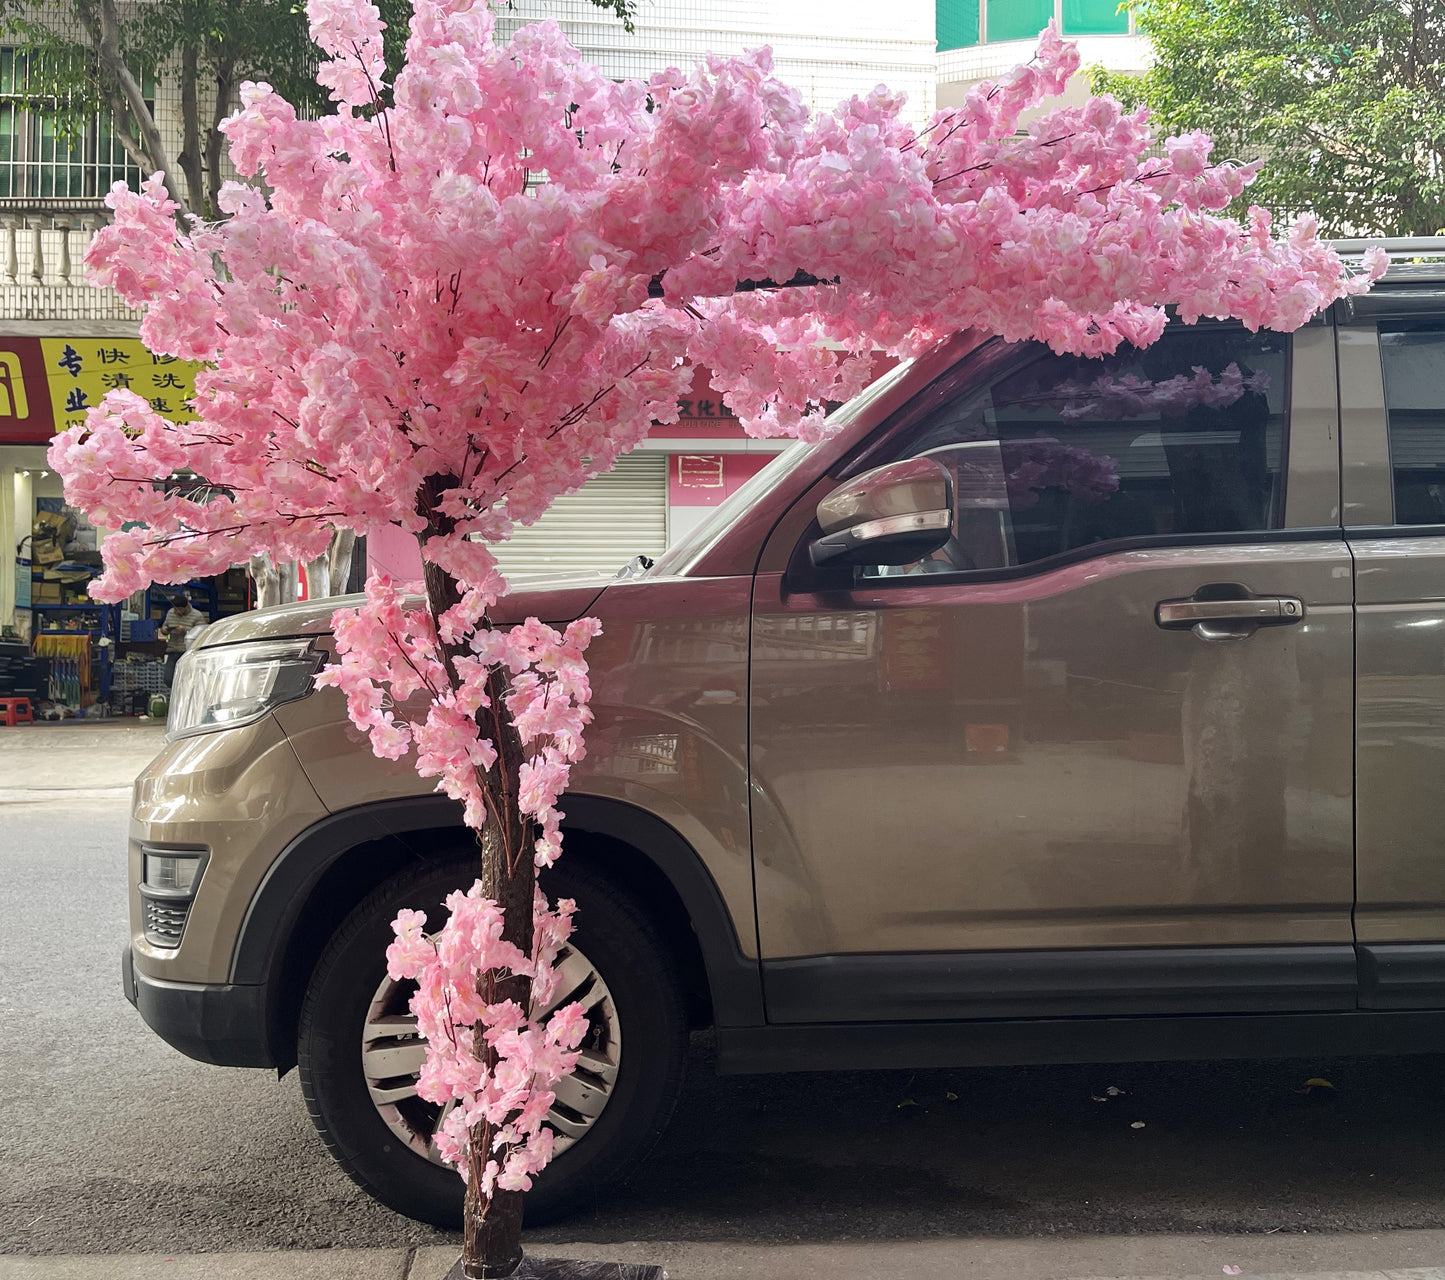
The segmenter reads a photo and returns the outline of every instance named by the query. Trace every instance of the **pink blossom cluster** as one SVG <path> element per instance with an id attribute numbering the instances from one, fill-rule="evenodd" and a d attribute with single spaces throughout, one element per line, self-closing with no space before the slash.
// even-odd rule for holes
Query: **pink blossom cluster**
<path id="1" fill-rule="evenodd" d="M 589 1023 L 580 1003 L 567 1004 L 540 1021 L 510 998 L 488 1003 L 485 994 L 489 975 L 524 974 L 532 979 L 532 1010 L 549 1008 L 558 993 L 556 957 L 570 934 L 575 903 L 563 898 L 552 911 L 539 890 L 534 897 L 534 954 L 529 958 L 502 938 L 503 916 L 495 902 L 484 896 L 480 880 L 467 891 L 455 891 L 446 898 L 447 921 L 435 935 L 425 933 L 426 913 L 403 909 L 393 924 L 395 940 L 387 950 L 388 974 L 395 980 L 414 979 L 419 986 L 410 1003 L 429 1051 L 417 1085 L 419 1096 L 442 1107 L 443 1117 L 435 1138 L 440 1155 L 467 1178 L 470 1135 L 485 1132 L 491 1141 L 484 1158 L 482 1192 L 489 1197 L 493 1189 L 524 1191 L 551 1158 L 554 1135 L 543 1123 L 555 1100 L 554 1086 L 572 1070 Z M 476 1052 L 477 1027 L 496 1058 L 490 1069 Z"/>
<path id="2" fill-rule="evenodd" d="M 364 604 L 332 615 L 338 659 L 318 674 L 317 683 L 344 691 L 351 721 L 367 731 L 376 754 L 394 760 L 415 749 L 419 774 L 438 778 L 438 788 L 463 803 L 466 823 L 480 830 L 488 815 L 484 776 L 497 761 L 495 739 L 478 730 L 492 712 L 504 709 L 524 751 L 514 803 L 536 830 L 531 862 L 536 867 L 551 865 L 560 853 L 562 812 L 556 807 L 573 764 L 584 757 L 583 733 L 591 718 L 585 649 L 601 628 L 595 619 L 578 619 L 561 633 L 533 618 L 507 630 L 475 626 L 494 595 L 477 590 L 437 621 L 383 574 L 369 578 Z M 445 1112 L 435 1139 L 442 1157 L 467 1176 L 469 1144 L 485 1134 L 492 1145 L 486 1156 L 483 1189 L 523 1190 L 550 1159 L 554 1134 L 542 1124 L 554 1098 L 553 1085 L 571 1070 L 586 1023 L 579 1005 L 565 1006 L 540 1025 L 513 1000 L 486 1002 L 477 991 L 488 975 L 530 978 L 533 1009 L 550 1008 L 557 993 L 556 955 L 570 933 L 574 903 L 563 899 L 553 911 L 539 889 L 535 893 L 531 956 L 502 939 L 503 914 L 478 883 L 447 898 L 448 920 L 436 937 L 424 934 L 425 914 L 404 909 L 393 924 L 396 940 L 387 952 L 390 976 L 419 981 L 411 1005 L 428 1050 L 417 1091 Z M 496 672 L 506 672 L 503 708 L 494 708 L 487 681 Z M 491 1069 L 476 1055 L 478 1028 L 498 1059 Z M 447 656 L 438 640 L 464 639 L 471 656 Z"/>
<path id="3" fill-rule="evenodd" d="M 504 711 L 521 741 L 524 754 L 516 800 L 519 812 L 536 824 L 535 865 L 550 866 L 560 853 L 562 813 L 555 806 L 569 779 L 571 765 L 585 757 L 583 733 L 592 716 L 585 650 L 601 628 L 594 618 L 576 620 L 560 632 L 533 618 L 508 629 L 475 626 L 481 610 L 495 599 L 483 591 L 441 616 L 442 638 L 462 637 L 471 656 L 453 656 L 449 670 L 432 613 L 381 573 L 368 579 L 364 604 L 332 614 L 337 660 L 317 674 L 317 685 L 338 687 L 346 696 L 349 719 L 369 735 L 373 751 L 382 758 L 399 759 L 414 749 L 419 775 L 438 778 L 438 789 L 463 804 L 466 824 L 480 830 L 488 815 L 483 777 L 497 760 L 496 739 L 481 729 L 491 715 Z M 488 677 L 496 669 L 508 676 L 502 709 L 494 707 L 487 691 Z"/>
<path id="4" fill-rule="evenodd" d="M 1231 362 L 1217 378 L 1204 366 L 1194 366 L 1190 375 L 1181 374 L 1163 381 L 1153 381 L 1133 375 L 1116 376 L 1105 374 L 1086 382 L 1070 381 L 1060 383 L 1050 391 L 1050 400 L 1064 400 L 1058 411 L 1062 418 L 1072 420 L 1087 418 L 1125 419 L 1138 416 L 1180 417 L 1195 407 L 1222 408 L 1236 402 L 1248 392 L 1264 394 L 1271 384 L 1268 372 L 1259 371 L 1245 377 L 1236 362 Z"/>

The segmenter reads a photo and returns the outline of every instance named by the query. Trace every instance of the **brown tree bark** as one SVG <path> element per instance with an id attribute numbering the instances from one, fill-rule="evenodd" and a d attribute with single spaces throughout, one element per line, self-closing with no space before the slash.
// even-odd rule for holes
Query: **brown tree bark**
<path id="1" fill-rule="evenodd" d="M 218 53 L 215 59 L 215 99 L 211 123 L 206 137 L 204 150 L 210 218 L 220 218 L 219 195 L 222 184 L 221 160 L 228 141 L 220 130 L 220 126 L 231 113 L 236 86 L 235 66 L 233 60 Z"/>
<path id="2" fill-rule="evenodd" d="M 504 917 L 502 938 L 530 957 L 533 951 L 534 831 L 518 807 L 519 774 L 524 755 L 521 740 L 506 710 L 507 673 L 494 669 L 486 681 L 489 706 L 478 711 L 479 730 L 494 743 L 498 757 L 492 769 L 479 779 L 486 799 L 487 820 L 478 837 L 483 892 L 500 906 Z M 493 1150 L 494 1128 L 483 1120 L 469 1132 L 469 1168 L 464 1210 L 463 1275 L 472 1280 L 493 1280 L 512 1275 L 521 1262 L 522 1192 L 495 1190 L 487 1197 L 480 1190 L 484 1170 Z M 418 492 L 418 512 L 428 520 L 429 532 L 422 538 L 453 535 L 456 523 L 437 508 L 442 494 L 457 484 L 455 476 L 430 476 Z M 488 971 L 478 976 L 478 992 L 489 1004 L 513 999 L 525 1013 L 530 1011 L 532 981 L 524 976 Z M 430 611 L 435 619 L 462 599 L 457 581 L 436 565 L 422 561 Z M 455 658 L 470 655 L 465 646 L 441 644 L 442 658 L 454 688 L 457 683 Z M 495 1068 L 499 1057 L 486 1041 L 478 1037 L 474 1052 L 489 1070 Z"/>
<path id="3" fill-rule="evenodd" d="M 181 50 L 181 109 L 183 132 L 183 145 L 177 161 L 185 177 L 189 207 L 199 215 L 206 216 L 206 206 L 201 151 L 198 91 L 199 65 L 199 51 L 195 44 L 185 43 Z"/>

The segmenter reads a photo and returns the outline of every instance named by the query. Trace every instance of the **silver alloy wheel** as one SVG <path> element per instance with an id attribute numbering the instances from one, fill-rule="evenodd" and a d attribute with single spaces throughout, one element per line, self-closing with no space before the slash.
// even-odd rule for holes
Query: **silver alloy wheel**
<path id="1" fill-rule="evenodd" d="M 390 1130 L 410 1149 L 441 1165 L 434 1135 L 451 1104 L 444 1109 L 417 1096 L 417 1079 L 425 1060 L 426 1046 L 408 1006 L 416 985 L 412 980 L 392 981 L 388 975 L 379 986 L 368 1010 L 362 1033 L 361 1053 L 364 1077 L 373 1103 Z M 556 1100 L 546 1119 L 556 1134 L 555 1151 L 561 1153 L 589 1130 L 605 1108 L 615 1086 L 621 1057 L 621 1031 L 612 994 L 596 969 L 576 947 L 567 946 L 558 954 L 557 967 L 561 978 L 557 998 L 537 1014 L 544 1017 L 565 1004 L 580 1002 L 589 1023 L 575 1071 L 556 1086 Z"/>

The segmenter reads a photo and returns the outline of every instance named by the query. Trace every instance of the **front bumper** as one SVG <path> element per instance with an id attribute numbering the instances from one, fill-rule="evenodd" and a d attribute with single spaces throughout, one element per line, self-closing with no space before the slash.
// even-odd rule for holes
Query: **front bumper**
<path id="1" fill-rule="evenodd" d="M 150 978 L 136 970 L 132 950 L 128 945 L 122 955 L 122 979 L 125 995 L 151 1029 L 180 1052 L 196 1060 L 215 1065 L 245 1067 L 273 1067 L 277 1065 L 269 1047 L 263 986 L 255 985 L 178 983 Z"/>

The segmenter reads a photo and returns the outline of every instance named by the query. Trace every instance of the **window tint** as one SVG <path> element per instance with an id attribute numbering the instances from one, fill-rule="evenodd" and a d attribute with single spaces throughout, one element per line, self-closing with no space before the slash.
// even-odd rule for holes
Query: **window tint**
<path id="1" fill-rule="evenodd" d="M 916 427 L 900 457 L 931 456 L 954 477 L 954 535 L 942 550 L 918 565 L 864 571 L 870 576 L 1000 569 L 1039 561 L 1084 547 L 1126 538 L 1267 530 L 1282 524 L 1289 336 L 1230 327 L 1180 327 L 1143 352 L 1130 347 L 1104 359 L 1052 355 L 1045 350 L 985 386 L 965 392 Z"/>
<path id="2" fill-rule="evenodd" d="M 1382 326 L 1379 334 L 1387 411 L 1389 443 L 1394 492 L 1394 523 L 1406 525 L 1445 524 L 1445 362 L 1445 327 Z"/>

